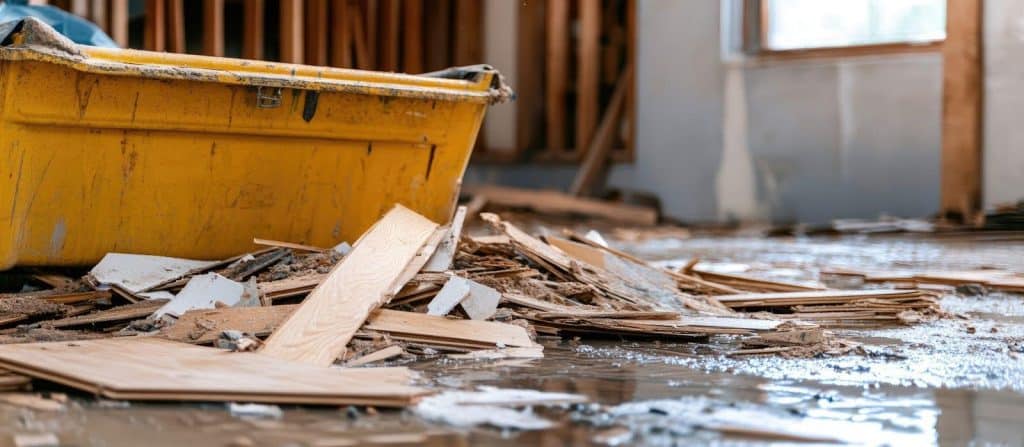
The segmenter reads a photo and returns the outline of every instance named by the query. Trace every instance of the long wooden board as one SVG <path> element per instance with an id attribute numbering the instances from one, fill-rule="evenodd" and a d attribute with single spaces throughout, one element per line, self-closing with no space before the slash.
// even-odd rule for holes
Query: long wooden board
<path id="1" fill-rule="evenodd" d="M 869 299 L 891 299 L 918 298 L 926 294 L 917 290 L 826 290 L 821 291 L 786 292 L 778 293 L 760 293 L 716 296 L 718 300 L 728 307 L 751 307 L 784 306 L 803 304 L 828 304 L 848 302 Z"/>
<path id="2" fill-rule="evenodd" d="M 576 197 L 553 190 L 531 190 L 494 186 L 463 186 L 463 190 L 471 194 L 486 196 L 488 204 L 510 207 L 531 209 L 540 213 L 559 214 L 573 214 L 594 217 L 598 217 L 614 221 L 639 225 L 654 225 L 658 219 L 657 210 L 645 207 Z"/>
<path id="3" fill-rule="evenodd" d="M 475 320 L 459 320 L 419 313 L 381 309 L 373 314 L 363 328 L 397 334 L 413 335 L 423 338 L 443 338 L 495 345 L 502 344 L 506 346 L 527 347 L 535 345 L 524 328 L 512 324 Z"/>
<path id="4" fill-rule="evenodd" d="M 113 339 L 5 345 L 0 347 L 0 366 L 14 372 L 59 383 L 109 398 L 148 400 L 237 401 L 307 404 L 400 406 L 412 403 L 417 397 L 428 393 L 425 389 L 407 386 L 409 375 L 405 368 L 372 368 L 345 370 L 312 366 L 283 360 L 256 353 L 235 353 L 146 337 L 127 337 Z"/>
<path id="5" fill-rule="evenodd" d="M 437 224 L 400 205 L 396 205 L 358 240 L 350 253 L 337 264 L 325 280 L 309 295 L 295 312 L 268 339 L 260 351 L 264 354 L 283 359 L 324 366 L 330 365 L 343 353 L 347 344 L 372 311 L 382 305 L 389 295 L 402 286 L 395 283 L 405 274 L 407 266 L 420 254 L 421 249 L 435 233 Z"/>
<path id="6" fill-rule="evenodd" d="M 116 307 L 88 314 L 75 316 L 46 322 L 44 325 L 55 328 L 60 328 L 126 321 L 147 317 L 165 304 L 168 300 L 156 299 Z"/>

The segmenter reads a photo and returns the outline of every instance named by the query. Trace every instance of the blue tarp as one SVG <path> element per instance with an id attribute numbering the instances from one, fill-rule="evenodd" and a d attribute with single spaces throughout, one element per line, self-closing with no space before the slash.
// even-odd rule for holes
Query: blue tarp
<path id="1" fill-rule="evenodd" d="M 47 5 L 26 5 L 27 0 L 9 0 L 0 4 L 0 23 L 19 20 L 25 17 L 34 17 L 45 23 L 77 44 L 103 47 L 118 48 L 117 44 L 99 28 L 93 23 L 58 8 Z"/>

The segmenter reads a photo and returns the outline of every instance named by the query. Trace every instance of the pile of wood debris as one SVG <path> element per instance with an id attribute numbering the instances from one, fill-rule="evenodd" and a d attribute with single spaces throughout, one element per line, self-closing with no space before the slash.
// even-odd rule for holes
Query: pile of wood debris
<path id="1" fill-rule="evenodd" d="M 462 233 L 468 210 L 462 206 L 448 225 L 441 226 L 397 205 L 355 243 L 330 249 L 256 239 L 268 248 L 219 262 L 110 253 L 84 277 L 73 279 L 51 271 L 32 271 L 27 274 L 48 289 L 0 295 L 0 363 L 0 386 L 10 389 L 28 386 L 30 378 L 51 381 L 111 398 L 154 400 L 206 400 L 402 406 L 431 391 L 408 385 L 410 373 L 403 368 L 366 368 L 361 366 L 389 359 L 427 354 L 445 354 L 464 359 L 544 356 L 537 337 L 617 337 L 701 341 L 715 335 L 746 337 L 742 354 L 848 351 L 849 344 L 835 339 L 823 328 L 914 323 L 942 315 L 934 292 L 912 289 L 841 291 L 696 270 L 692 263 L 679 271 L 665 270 L 607 246 L 601 239 L 572 233 L 536 237 L 491 213 L 479 214 L 494 230 L 492 235 L 471 237 Z M 245 352 L 228 355 L 221 348 Z"/>

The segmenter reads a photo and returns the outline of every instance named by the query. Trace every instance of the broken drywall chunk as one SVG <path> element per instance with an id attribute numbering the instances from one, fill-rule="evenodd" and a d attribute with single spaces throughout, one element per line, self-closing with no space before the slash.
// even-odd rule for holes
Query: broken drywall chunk
<path id="1" fill-rule="evenodd" d="M 189 310 L 198 309 L 213 309 L 218 302 L 228 306 L 234 306 L 241 300 L 245 292 L 243 285 L 215 273 L 194 276 L 177 295 L 153 314 L 154 317 L 160 317 L 166 314 L 177 317 Z"/>
<path id="2" fill-rule="evenodd" d="M 404 350 L 401 346 L 393 345 L 367 354 L 349 361 L 346 364 L 347 367 L 352 367 L 365 365 L 371 363 L 385 360 L 406 354 Z"/>
<path id="3" fill-rule="evenodd" d="M 332 250 L 344 256 L 348 254 L 352 250 L 352 246 L 347 242 L 341 242 L 333 247 Z"/>
<path id="4" fill-rule="evenodd" d="M 228 407 L 229 411 L 232 416 L 243 418 L 258 418 L 281 419 L 284 413 L 279 406 L 273 405 L 250 403 L 245 403 L 229 402 Z"/>
<path id="5" fill-rule="evenodd" d="M 496 311 L 501 298 L 501 293 L 494 289 L 476 282 L 467 280 L 470 287 L 469 295 L 461 301 L 460 305 L 469 317 L 474 320 L 485 320 L 491 317 Z"/>
<path id="6" fill-rule="evenodd" d="M 459 206 L 456 211 L 448 230 L 443 240 L 422 270 L 425 272 L 445 272 L 450 268 L 456 252 L 461 235 L 463 224 L 466 218 L 467 210 L 466 206 Z"/>
<path id="7" fill-rule="evenodd" d="M 145 291 L 157 286 L 193 273 L 204 270 L 216 265 L 219 261 L 203 261 L 157 256 L 119 253 L 108 253 L 89 273 L 99 285 L 114 286 L 133 294 Z"/>
<path id="8" fill-rule="evenodd" d="M 595 230 L 591 230 L 586 233 L 584 237 L 588 240 L 593 242 L 603 247 L 608 247 L 608 244 L 601 234 Z"/>
<path id="9" fill-rule="evenodd" d="M 428 305 L 427 315 L 443 316 L 446 315 L 469 296 L 471 289 L 471 281 L 452 275 Z"/>

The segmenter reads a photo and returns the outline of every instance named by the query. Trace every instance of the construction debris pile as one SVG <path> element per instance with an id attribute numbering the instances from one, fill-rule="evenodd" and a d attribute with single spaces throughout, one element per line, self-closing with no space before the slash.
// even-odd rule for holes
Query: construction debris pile
<path id="1" fill-rule="evenodd" d="M 441 226 L 397 205 L 351 246 L 344 244 L 330 249 L 258 239 L 254 242 L 269 248 L 218 262 L 110 253 L 84 277 L 71 279 L 53 271 L 29 270 L 32 281 L 48 288 L 0 295 L 0 387 L 9 390 L 29 388 L 33 379 L 50 381 L 112 399 L 222 401 L 346 405 L 405 406 L 434 391 L 410 384 L 412 374 L 404 367 L 365 367 L 389 359 L 445 354 L 455 359 L 542 358 L 541 337 L 617 337 L 701 342 L 718 335 L 743 338 L 735 354 L 818 355 L 848 352 L 855 344 L 835 338 L 827 328 L 912 324 L 942 316 L 935 291 L 916 289 L 833 290 L 699 270 L 694 261 L 679 271 L 663 269 L 607 246 L 599 235 L 582 236 L 573 232 L 536 237 L 491 213 L 478 214 L 493 230 L 489 236 L 469 236 L 461 230 L 470 213 L 462 206 L 448 225 Z"/>

